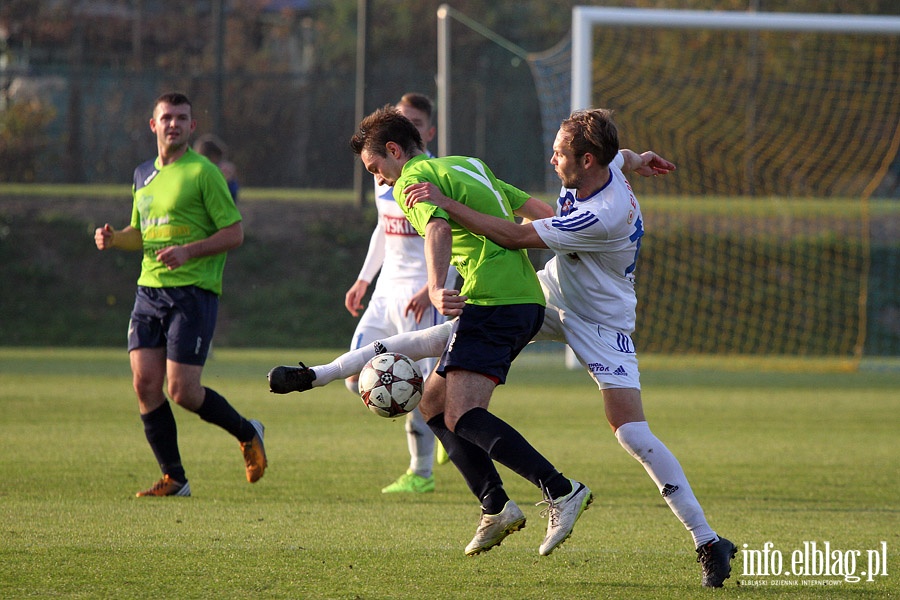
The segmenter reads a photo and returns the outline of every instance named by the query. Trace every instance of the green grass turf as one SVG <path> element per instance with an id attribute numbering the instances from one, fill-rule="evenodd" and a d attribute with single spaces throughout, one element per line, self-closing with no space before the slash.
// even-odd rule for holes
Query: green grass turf
<path id="1" fill-rule="evenodd" d="M 591 485 L 597 499 L 580 520 L 571 539 L 548 558 L 536 555 L 547 524 L 539 515 L 537 490 L 502 468 L 508 490 L 527 514 L 528 526 L 482 557 L 466 558 L 462 551 L 477 526 L 478 507 L 452 465 L 436 466 L 437 492 L 419 497 L 383 496 L 379 489 L 404 471 L 408 462 L 402 421 L 374 417 L 338 383 L 300 395 L 269 395 L 264 376 L 270 366 L 303 359 L 308 365 L 332 358 L 334 352 L 215 349 L 204 382 L 222 393 L 244 414 L 264 421 L 270 468 L 259 484 L 247 484 L 236 440 L 185 411 L 177 410 L 182 455 L 194 493 L 192 498 L 138 499 L 133 495 L 160 476 L 138 420 L 125 350 L 0 349 L 0 474 L 0 597 L 5 598 L 600 598 L 657 599 L 686 598 L 900 598 L 900 485 L 897 477 L 900 442 L 900 368 L 889 360 L 853 373 L 803 360 L 803 370 L 767 368 L 778 361 L 648 358 L 643 360 L 644 404 L 653 429 L 680 459 L 714 529 L 752 551 L 771 541 L 789 568 L 791 552 L 810 540 L 842 551 L 863 550 L 857 572 L 865 569 L 866 550 L 887 546 L 887 576 L 851 584 L 838 577 L 746 577 L 740 552 L 724 591 L 701 590 L 691 539 L 665 505 L 642 468 L 622 450 L 604 422 L 598 393 L 584 373 L 563 370 L 561 354 L 528 352 L 516 362 L 508 385 L 497 390 L 492 409 L 514 425 L 564 472 Z M 839 585 L 800 585 L 825 580 Z"/>

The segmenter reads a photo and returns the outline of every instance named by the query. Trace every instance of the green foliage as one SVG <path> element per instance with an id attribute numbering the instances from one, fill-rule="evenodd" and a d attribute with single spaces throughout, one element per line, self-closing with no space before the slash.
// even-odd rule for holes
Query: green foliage
<path id="1" fill-rule="evenodd" d="M 51 182 L 123 182 L 137 163 L 151 156 L 155 146 L 146 126 L 150 101 L 160 92 L 176 88 L 187 92 L 195 101 L 199 133 L 214 132 L 226 141 L 243 186 L 351 187 L 354 161 L 345 144 L 355 125 L 357 0 L 311 1 L 309 10 L 267 10 L 273 3 L 250 0 L 191 2 L 164 0 L 92 4 L 51 0 L 6 0 L 0 4 L 0 22 L 9 34 L 0 49 L 13 74 L 40 86 L 50 78 L 60 85 L 49 98 L 57 112 L 31 166 L 0 160 L 9 170 L 8 180 Z M 525 62 L 456 22 L 451 27 L 453 65 L 450 105 L 452 128 L 451 152 L 481 156 L 504 178 L 526 188 L 543 188 L 549 149 L 542 137 L 535 82 Z M 634 144 L 675 149 L 665 137 L 667 123 L 676 123 L 678 136 L 707 121 L 719 130 L 745 112 L 720 103 L 686 81 L 683 67 L 671 60 L 694 63 L 710 73 L 719 72 L 715 50 L 680 59 L 678 40 L 656 49 L 645 35 L 632 44 L 616 39 L 604 54 L 606 64 L 621 63 L 637 80 L 620 79 L 638 98 L 627 105 L 617 94 L 597 94 L 604 102 L 634 116 L 635 123 L 621 123 Z M 398 99 L 404 91 L 415 90 L 435 95 L 437 2 L 394 0 L 370 3 L 365 111 Z M 530 53 L 545 51 L 563 39 L 571 28 L 571 9 L 578 1 L 505 0 L 501 1 L 459 0 L 451 5 Z M 895 0 L 618 0 L 603 4 L 657 8 L 899 14 Z M 678 91 L 677 98 L 659 98 L 639 86 L 643 82 Z M 725 74 L 716 78 L 746 97 L 746 81 Z M 220 55 L 215 6 L 224 6 L 224 35 Z M 861 70 L 855 66 L 831 69 L 832 80 Z M 637 47 L 651 50 L 640 65 L 633 64 Z M 685 110 L 687 100 L 707 111 Z M 895 68 L 887 59 L 875 62 L 888 70 Z M 691 146 L 686 154 L 702 154 L 704 150 Z M 870 114 L 888 114 L 882 109 L 869 109 Z M 709 34 L 695 34 L 701 45 Z M 27 136 L 16 145 L 35 142 Z M 808 70 L 792 67 L 790 74 Z M 815 104 L 833 106 L 829 99 Z"/>
<path id="2" fill-rule="evenodd" d="M 16 181 L 23 182 L 31 182 L 35 179 L 39 154 L 49 143 L 46 134 L 47 127 L 56 115 L 56 110 L 52 105 L 36 100 L 11 103 L 0 111 L 0 182 Z"/>
<path id="3" fill-rule="evenodd" d="M 561 353 L 525 353 L 514 366 L 509 385 L 500 387 L 491 406 L 569 475 L 587 481 L 597 496 L 570 539 L 549 558 L 536 555 L 546 524 L 533 505 L 539 492 L 505 469 L 505 485 L 527 515 L 529 525 L 486 555 L 467 559 L 462 551 L 477 525 L 478 506 L 452 465 L 436 467 L 437 492 L 419 498 L 384 496 L 379 490 L 408 465 L 402 421 L 375 418 L 338 383 L 297 396 L 272 396 L 265 388 L 264 374 L 271 365 L 298 360 L 322 363 L 336 350 L 237 351 L 216 349 L 204 380 L 228 398 L 238 410 L 265 423 L 270 469 L 257 485 L 246 484 L 237 443 L 224 432 L 176 408 L 182 456 L 194 492 L 192 498 L 136 499 L 133 494 L 159 477 L 134 405 L 126 356 L 121 350 L 0 349 L 0 434 L 6 449 L 0 459 L 5 484 L 0 498 L 4 543 L 0 545 L 0 597 L 130 598 L 165 597 L 208 598 L 469 598 L 487 595 L 516 599 L 575 598 L 645 599 L 706 598 L 689 536 L 667 508 L 642 468 L 620 448 L 603 420 L 597 390 L 584 373 L 563 371 Z M 896 569 L 900 545 L 895 476 L 900 405 L 898 367 L 866 374 L 735 372 L 733 361 L 659 362 L 649 355 L 644 362 L 644 398 L 652 427 L 680 459 L 713 527 L 738 545 L 759 548 L 768 540 L 784 551 L 810 540 L 846 550 L 888 546 L 889 575 L 874 582 L 790 589 L 790 598 L 894 597 L 900 593 Z M 723 593 L 734 599 L 780 597 L 781 589 L 748 588 L 740 552 Z"/>

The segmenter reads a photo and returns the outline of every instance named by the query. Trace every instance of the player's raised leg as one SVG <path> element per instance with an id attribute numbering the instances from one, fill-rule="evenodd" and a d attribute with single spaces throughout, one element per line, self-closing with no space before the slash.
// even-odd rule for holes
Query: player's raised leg
<path id="1" fill-rule="evenodd" d="M 401 353 L 415 360 L 440 356 L 449 340 L 453 322 L 446 322 L 427 329 L 399 334 L 372 343 L 355 350 L 344 353 L 328 364 L 308 367 L 301 362 L 298 367 L 288 366 L 277 366 L 270 370 L 267 376 L 271 392 L 280 394 L 307 391 L 315 387 L 321 387 L 336 380 L 342 380 L 359 373 L 366 362 L 374 356 L 388 351 Z"/>

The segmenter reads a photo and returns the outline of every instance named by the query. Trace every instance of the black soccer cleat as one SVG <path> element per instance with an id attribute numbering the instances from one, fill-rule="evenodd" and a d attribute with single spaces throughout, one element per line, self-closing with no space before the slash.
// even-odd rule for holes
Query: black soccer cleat
<path id="1" fill-rule="evenodd" d="M 708 543 L 697 548 L 697 562 L 701 564 L 702 571 L 701 586 L 717 588 L 723 587 L 724 581 L 730 577 L 731 569 L 731 561 L 735 556 L 737 548 L 731 541 L 720 537 L 717 541 Z"/>
<path id="2" fill-rule="evenodd" d="M 300 392 L 312 389 L 312 383 L 316 378 L 315 372 L 300 362 L 299 367 L 283 366 L 278 366 L 271 369 L 267 376 L 270 388 L 270 392 L 280 394 L 286 394 L 295 391 Z"/>

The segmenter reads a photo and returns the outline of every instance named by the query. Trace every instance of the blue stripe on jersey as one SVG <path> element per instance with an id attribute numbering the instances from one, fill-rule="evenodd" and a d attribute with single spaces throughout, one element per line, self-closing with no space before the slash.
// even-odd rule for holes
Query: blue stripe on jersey
<path id="1" fill-rule="evenodd" d="M 579 231 L 599 222 L 599 218 L 595 214 L 582 212 L 580 213 L 574 213 L 570 216 L 564 219 L 554 218 L 551 222 L 554 228 L 565 231 Z"/>
<path id="2" fill-rule="evenodd" d="M 136 191 L 148 185 L 155 177 L 158 173 L 158 171 L 155 167 L 155 159 L 143 163 L 136 168 L 133 175 L 133 180 L 134 190 Z"/>

